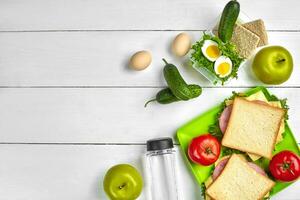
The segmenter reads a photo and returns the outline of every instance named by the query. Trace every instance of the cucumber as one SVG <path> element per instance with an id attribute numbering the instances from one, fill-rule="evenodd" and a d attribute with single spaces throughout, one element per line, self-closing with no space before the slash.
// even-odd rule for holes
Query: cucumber
<path id="1" fill-rule="evenodd" d="M 238 17 L 240 10 L 240 4 L 235 0 L 231 0 L 231 1 L 227 3 L 222 13 L 221 19 L 219 24 L 218 33 L 219 38 L 224 42 L 229 42 L 232 37 L 234 26 Z"/>
<path id="2" fill-rule="evenodd" d="M 188 84 L 188 87 L 190 90 L 192 94 L 192 98 L 195 98 L 201 95 L 202 91 L 202 88 L 198 85 L 194 84 L 190 84 L 189 86 Z"/>
<path id="3" fill-rule="evenodd" d="M 155 99 L 152 99 L 146 102 L 145 107 L 151 102 L 156 101 L 161 104 L 167 104 L 179 101 L 181 100 L 177 98 L 177 97 L 173 95 L 172 90 L 171 92 L 170 88 L 165 88 L 158 92 Z M 188 85 L 189 90 L 191 91 L 192 97 L 193 98 L 199 97 L 202 92 L 202 88 L 201 87 L 197 85 L 191 84 L 192 85 Z"/>
<path id="4" fill-rule="evenodd" d="M 164 58 L 163 60 L 165 63 L 166 64 L 163 71 L 164 75 L 164 77 L 169 87 L 172 92 L 178 99 L 186 101 L 192 98 L 192 94 L 188 87 L 187 83 L 184 80 L 180 74 L 176 66 L 172 64 L 169 64 Z"/>

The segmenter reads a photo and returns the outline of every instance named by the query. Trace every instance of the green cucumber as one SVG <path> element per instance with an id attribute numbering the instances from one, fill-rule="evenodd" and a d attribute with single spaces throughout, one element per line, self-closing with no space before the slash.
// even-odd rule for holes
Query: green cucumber
<path id="1" fill-rule="evenodd" d="M 190 90 L 192 94 L 192 98 L 195 98 L 201 95 L 202 91 L 202 88 L 198 85 L 194 84 L 190 84 L 189 86 L 188 84 L 188 87 Z"/>
<path id="2" fill-rule="evenodd" d="M 181 100 L 177 98 L 177 97 L 173 95 L 172 90 L 171 92 L 170 88 L 165 88 L 158 92 L 155 99 L 152 99 L 146 102 L 145 107 L 151 102 L 156 101 L 161 104 L 167 104 L 179 101 Z M 192 85 L 188 85 L 189 90 L 191 91 L 192 97 L 193 98 L 199 97 L 202 92 L 202 88 L 201 87 L 197 85 L 191 84 Z"/>
<path id="3" fill-rule="evenodd" d="M 178 99 L 186 101 L 192 98 L 192 94 L 188 87 L 187 83 L 184 80 L 180 74 L 176 66 L 172 64 L 169 64 L 164 58 L 163 60 L 165 63 L 166 64 L 163 71 L 164 75 L 164 77 L 169 87 L 172 92 Z"/>
<path id="4" fill-rule="evenodd" d="M 224 42 L 227 42 L 231 40 L 234 28 L 234 26 L 237 20 L 240 10 L 240 4 L 235 0 L 230 0 L 226 5 L 222 13 L 222 14 L 219 25 L 218 31 L 218 35 L 220 39 Z"/>

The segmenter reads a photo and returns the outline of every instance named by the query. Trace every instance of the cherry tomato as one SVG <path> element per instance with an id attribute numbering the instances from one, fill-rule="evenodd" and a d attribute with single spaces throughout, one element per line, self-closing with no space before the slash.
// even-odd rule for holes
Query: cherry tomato
<path id="1" fill-rule="evenodd" d="M 220 144 L 217 139 L 213 136 L 209 134 L 205 134 L 197 137 L 192 140 L 189 146 L 188 151 L 189 158 L 194 162 L 202 165 L 207 166 L 213 164 L 218 158 L 220 154 Z"/>
<path id="2" fill-rule="evenodd" d="M 275 179 L 285 182 L 293 181 L 297 179 L 300 175 L 300 157 L 294 153 L 286 150 L 279 153 L 274 156 L 270 162 L 269 167 L 271 173 Z"/>

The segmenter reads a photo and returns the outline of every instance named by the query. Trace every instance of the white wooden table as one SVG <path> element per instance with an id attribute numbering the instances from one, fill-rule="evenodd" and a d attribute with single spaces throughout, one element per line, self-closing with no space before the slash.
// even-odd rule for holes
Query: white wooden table
<path id="1" fill-rule="evenodd" d="M 234 91 L 241 91 L 261 83 L 251 77 L 246 69 L 241 71 L 239 79 L 224 87 L 214 87 L 191 69 L 184 67 L 179 68 L 186 80 L 191 83 L 197 83 L 205 87 L 202 96 L 192 101 L 167 105 L 151 104 L 146 110 L 143 106 L 145 101 L 154 96 L 157 91 L 166 85 L 162 76 L 162 56 L 180 66 L 181 61 L 174 58 L 169 49 L 171 41 L 178 32 L 188 31 L 195 41 L 219 14 L 227 1 L 223 0 L 98 0 L 0 0 L 0 168 L 0 200 L 7 200 L 91 200 L 106 199 L 101 184 L 106 170 L 112 165 L 122 163 L 130 163 L 142 170 L 141 157 L 145 150 L 145 141 L 152 138 L 164 136 L 174 136 L 176 129 L 189 120 L 220 102 Z M 270 43 L 282 45 L 291 51 L 295 60 L 294 72 L 289 81 L 279 86 L 271 86 L 270 90 L 280 97 L 287 97 L 290 108 L 290 116 L 289 123 L 299 143 L 300 140 L 300 76 L 299 72 L 300 56 L 300 23 L 299 0 L 268 0 L 260 1 L 240 0 L 242 10 L 253 19 L 264 18 L 269 33 Z M 182 197 L 187 200 L 199 199 L 199 189 L 178 152 Z M 136 50 L 149 49 L 153 55 L 153 62 L 150 68 L 141 72 L 130 71 L 127 66 L 129 56 Z M 277 200 L 300 199 L 300 181 L 276 196 Z M 141 199 L 146 199 L 142 194 Z"/>

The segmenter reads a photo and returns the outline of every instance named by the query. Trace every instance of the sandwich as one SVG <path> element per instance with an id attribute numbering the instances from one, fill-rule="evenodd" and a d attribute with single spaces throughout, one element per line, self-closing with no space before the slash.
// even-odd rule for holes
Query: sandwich
<path id="1" fill-rule="evenodd" d="M 262 87 L 257 92 L 249 94 L 239 93 L 233 92 L 232 96 L 224 101 L 221 105 L 221 109 L 216 116 L 216 120 L 214 124 L 210 126 L 208 132 L 220 142 L 222 150 L 219 158 L 213 162 L 213 171 L 205 179 L 202 186 L 206 200 L 231 199 L 263 199 L 268 198 L 272 194 L 271 190 L 275 184 L 269 177 L 264 170 L 265 166 L 264 163 L 273 158 L 275 146 L 283 140 L 285 131 L 288 107 L 286 103 L 286 99 L 278 99 L 276 96 L 268 94 Z"/>
<path id="2" fill-rule="evenodd" d="M 220 173 L 208 187 L 206 190 L 206 194 L 211 198 L 217 200 L 255 200 L 262 199 L 271 189 L 275 184 L 264 172 L 263 170 L 254 164 L 248 162 L 237 154 L 232 154 L 228 160 L 225 166 L 221 169 L 219 168 Z M 215 170 L 218 168 L 216 166 Z"/>
<path id="3" fill-rule="evenodd" d="M 249 96 L 239 93 L 235 93 L 233 97 L 224 101 L 224 108 L 217 117 L 216 123 L 210 129 L 210 133 L 218 137 L 221 141 L 223 137 L 226 133 L 228 125 L 230 121 L 234 101 L 237 96 L 240 99 L 236 102 L 239 104 L 238 107 L 248 105 L 244 104 L 240 104 L 240 100 L 247 100 L 248 104 L 250 102 L 257 104 L 251 104 L 250 105 L 254 106 L 253 109 L 252 114 L 246 112 L 245 115 L 250 114 L 250 117 L 254 117 L 257 119 L 262 117 L 262 121 L 269 121 L 269 119 L 265 117 L 263 109 L 258 104 L 265 105 L 266 109 L 276 110 L 277 118 L 281 116 L 283 112 L 284 117 L 282 117 L 278 125 L 278 121 L 271 117 L 274 123 L 269 126 L 264 128 L 272 128 L 276 129 L 277 125 L 279 127 L 278 131 L 270 133 L 270 130 L 268 130 L 268 134 L 278 135 L 276 136 L 275 145 L 281 142 L 283 138 L 283 134 L 285 131 L 285 120 L 287 117 L 287 110 L 288 108 L 284 100 L 280 100 L 275 97 L 273 97 L 272 101 L 268 101 L 265 95 L 261 90 Z M 250 149 L 249 152 L 244 150 L 240 147 L 244 145 L 238 142 L 237 144 L 231 145 L 231 142 L 225 139 L 223 144 L 234 147 L 246 154 L 254 161 L 258 160 L 259 158 L 267 156 L 268 159 L 271 156 L 266 154 L 262 155 L 260 149 L 255 149 L 255 152 L 259 153 L 253 153 L 253 149 Z M 265 133 L 264 131 L 260 133 L 254 132 L 255 134 L 251 133 L 250 141 L 254 138 L 263 143 L 264 142 L 260 135 Z M 253 127 L 250 127 L 251 129 L 257 127 L 260 122 L 254 125 L 252 120 L 248 119 L 247 121 L 243 121 L 245 123 L 238 126 L 249 126 L 248 123 L 252 123 Z M 262 147 L 266 150 L 267 148 L 270 153 L 272 145 L 274 137 L 271 141 L 265 141 L 270 145 L 267 147 Z M 238 123 L 243 122 L 234 120 L 239 120 L 240 117 L 237 115 L 232 118 L 232 123 Z M 241 132 L 233 132 L 238 133 L 237 137 L 240 137 Z M 229 130 L 229 137 L 231 134 L 231 130 Z M 231 129 L 235 127 L 231 125 Z M 261 111 L 260 115 L 257 114 Z M 241 109 L 247 109 L 246 107 Z M 243 113 L 239 113 L 240 116 Z M 264 127 L 260 127 L 261 129 Z"/>
<path id="4" fill-rule="evenodd" d="M 285 112 L 282 108 L 279 108 L 253 101 L 249 101 L 243 98 L 236 97 L 233 102 L 233 106 L 227 127 L 224 135 L 222 141 L 222 145 L 231 148 L 246 152 L 271 159 L 274 148 L 276 143 L 277 137 L 279 133 L 282 120 L 284 118 Z"/>

